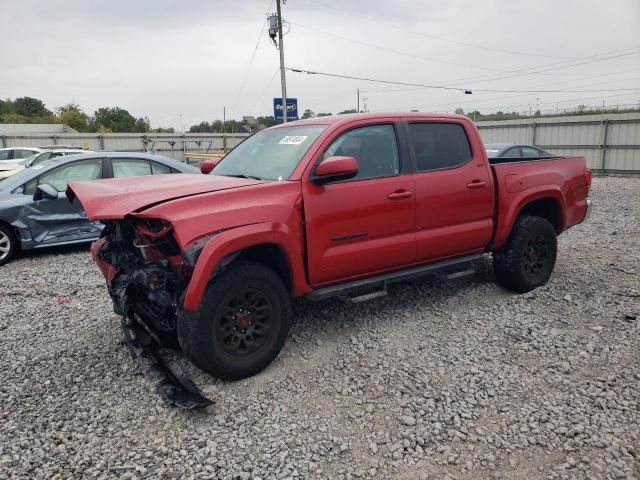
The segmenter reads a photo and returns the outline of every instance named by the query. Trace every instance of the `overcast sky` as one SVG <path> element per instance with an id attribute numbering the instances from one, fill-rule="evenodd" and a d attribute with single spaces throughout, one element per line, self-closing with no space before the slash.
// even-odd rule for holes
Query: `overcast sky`
<path id="1" fill-rule="evenodd" d="M 640 105 L 640 0 L 417 0 L 413 1 L 289 0 L 283 7 L 283 17 L 290 25 L 285 40 L 285 60 L 288 67 L 401 82 L 461 87 L 475 90 L 471 96 L 457 91 L 402 87 L 287 72 L 287 91 L 289 97 L 297 97 L 300 111 L 333 112 L 356 107 L 356 88 L 370 111 L 452 111 L 457 107 L 485 112 L 537 109 L 555 111 L 581 104 Z M 149 116 L 153 127 L 180 127 L 180 114 L 185 126 L 221 118 L 224 105 L 229 117 L 272 114 L 272 97 L 279 96 L 278 53 L 266 34 L 266 13 L 276 10 L 274 1 L 168 0 L 0 0 L 1 23 L 0 44 L 0 98 L 30 96 L 42 99 L 50 109 L 74 101 L 89 113 L 102 106 L 121 106 L 136 116 Z M 566 90 L 558 93 L 482 92 L 478 89 L 511 90 Z M 638 89 L 634 91 L 572 93 L 565 91 L 604 89 Z M 545 72 L 523 75 L 534 67 Z M 618 55 L 606 61 L 591 60 Z"/>

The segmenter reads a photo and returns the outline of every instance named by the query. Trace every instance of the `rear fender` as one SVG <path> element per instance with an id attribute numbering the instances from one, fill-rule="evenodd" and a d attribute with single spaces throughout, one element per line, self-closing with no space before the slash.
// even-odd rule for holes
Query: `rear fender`
<path id="1" fill-rule="evenodd" d="M 556 200 L 560 207 L 560 232 L 566 228 L 566 202 L 565 197 L 560 187 L 552 185 L 545 185 L 519 192 L 514 196 L 506 199 L 499 202 L 497 227 L 495 236 L 490 248 L 490 250 L 497 250 L 505 243 L 511 233 L 514 224 L 521 211 L 531 202 L 547 198 L 552 198 Z M 502 212 L 500 210 L 504 205 L 505 202 L 507 205 L 506 211 Z"/>
<path id="2" fill-rule="evenodd" d="M 220 262 L 227 256 L 252 246 L 263 244 L 274 244 L 279 246 L 286 256 L 290 271 L 292 283 L 292 295 L 301 296 L 311 290 L 306 281 L 302 255 L 301 244 L 296 243 L 297 236 L 293 234 L 286 225 L 268 222 L 243 226 L 224 231 L 209 240 L 203 249 L 194 268 L 192 276 L 186 291 L 183 308 L 190 311 L 196 311 L 200 305 L 208 284 Z"/>

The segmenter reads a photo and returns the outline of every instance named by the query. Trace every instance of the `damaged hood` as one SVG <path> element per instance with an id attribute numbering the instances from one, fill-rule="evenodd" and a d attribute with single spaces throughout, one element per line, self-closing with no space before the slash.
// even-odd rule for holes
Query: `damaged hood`
<path id="1" fill-rule="evenodd" d="M 258 180 L 221 176 L 197 174 L 166 174 L 149 176 L 99 180 L 87 182 L 70 182 L 67 191 L 67 196 L 71 202 L 76 196 L 82 204 L 90 220 L 120 219 L 131 213 L 139 212 L 156 205 L 173 200 L 200 194 L 214 192 L 264 183 Z"/>

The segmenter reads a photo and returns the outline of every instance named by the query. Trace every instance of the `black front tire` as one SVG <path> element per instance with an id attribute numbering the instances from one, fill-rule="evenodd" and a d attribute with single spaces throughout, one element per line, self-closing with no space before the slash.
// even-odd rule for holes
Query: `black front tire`
<path id="1" fill-rule="evenodd" d="M 0 224 L 0 266 L 7 264 L 15 257 L 19 249 L 19 244 L 12 228 L 5 224 Z"/>
<path id="2" fill-rule="evenodd" d="M 520 216 L 516 220 L 510 236 L 504 246 L 494 253 L 494 271 L 497 282 L 504 287 L 519 293 L 524 293 L 543 285 L 547 282 L 554 268 L 557 254 L 557 238 L 555 229 L 551 223 L 543 218 L 535 216 Z"/>
<path id="3" fill-rule="evenodd" d="M 251 262 L 240 261 L 230 265 L 223 273 L 213 278 L 208 287 L 199 310 L 195 315 L 180 315 L 178 322 L 178 340 L 185 355 L 199 368 L 215 377 L 230 380 L 236 380 L 252 376 L 267 367 L 277 356 L 285 342 L 290 325 L 291 309 L 290 297 L 284 284 L 278 275 L 265 266 Z"/>

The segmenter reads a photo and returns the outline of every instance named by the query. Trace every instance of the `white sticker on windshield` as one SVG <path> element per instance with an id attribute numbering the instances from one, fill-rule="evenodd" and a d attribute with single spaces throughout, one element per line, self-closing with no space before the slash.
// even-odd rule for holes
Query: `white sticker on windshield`
<path id="1" fill-rule="evenodd" d="M 299 145 L 304 142 L 307 138 L 307 136 L 286 136 L 279 142 L 279 144 L 298 145 Z"/>

